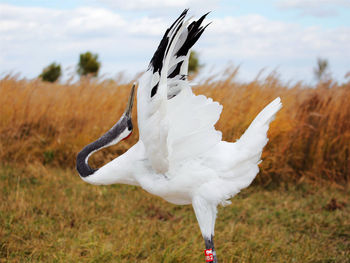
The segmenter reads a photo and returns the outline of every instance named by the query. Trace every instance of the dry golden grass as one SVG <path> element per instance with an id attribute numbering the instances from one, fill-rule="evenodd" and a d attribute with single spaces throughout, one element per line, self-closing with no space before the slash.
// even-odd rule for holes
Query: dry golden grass
<path id="1" fill-rule="evenodd" d="M 217 127 L 223 134 L 224 140 L 235 141 L 248 126 L 255 116 L 265 105 L 279 95 L 284 105 L 269 129 L 270 142 L 264 151 L 261 172 L 256 181 L 267 185 L 272 182 L 309 180 L 318 181 L 322 179 L 340 183 L 348 183 L 350 176 L 350 83 L 342 85 L 327 83 L 312 88 L 299 84 L 288 87 L 272 75 L 262 80 L 255 80 L 249 83 L 240 83 L 235 80 L 236 70 L 228 70 L 222 80 L 216 81 L 207 80 L 193 89 L 196 94 L 202 93 L 223 104 L 224 109 Z M 131 84 L 120 84 L 115 81 L 99 81 L 85 80 L 72 84 L 55 84 L 45 83 L 38 80 L 20 80 L 13 77 L 6 77 L 0 80 L 0 159 L 2 163 L 15 163 L 20 166 L 38 162 L 47 165 L 73 168 L 77 152 L 86 144 L 97 138 L 112 126 L 124 110 Z M 138 138 L 136 120 L 136 110 L 133 111 L 135 127 L 133 136 L 119 145 L 93 155 L 93 165 L 100 165 L 110 160 L 130 147 Z"/>

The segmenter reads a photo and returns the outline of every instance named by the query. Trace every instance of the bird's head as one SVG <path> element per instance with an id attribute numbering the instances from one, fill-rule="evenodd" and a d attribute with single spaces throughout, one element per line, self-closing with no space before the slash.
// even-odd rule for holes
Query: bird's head
<path id="1" fill-rule="evenodd" d="M 135 90 L 135 83 L 132 87 L 130 95 L 126 109 L 124 113 L 117 123 L 108 131 L 98 139 L 84 147 L 77 155 L 77 169 L 81 177 L 86 177 L 92 174 L 98 170 L 91 168 L 88 164 L 88 160 L 91 154 L 103 148 L 116 144 L 122 140 L 126 139 L 131 135 L 133 127 L 132 122 L 132 110 L 134 98 Z"/>
<path id="2" fill-rule="evenodd" d="M 100 139 L 102 139 L 102 143 L 104 143 L 103 148 L 113 145 L 119 142 L 128 138 L 131 134 L 133 129 L 132 118 L 132 112 L 133 104 L 135 93 L 135 83 L 134 83 L 131 89 L 130 95 L 128 101 L 125 111 L 121 117 L 118 121 L 108 132 L 103 135 Z"/>
<path id="3" fill-rule="evenodd" d="M 134 98 L 135 90 L 135 82 L 132 87 L 128 102 L 124 115 L 126 120 L 126 124 L 125 131 L 127 131 L 124 135 L 124 137 L 120 139 L 122 140 L 124 140 L 126 139 L 131 135 L 133 127 L 132 120 L 132 111 Z M 125 135 L 126 133 L 126 137 Z"/>

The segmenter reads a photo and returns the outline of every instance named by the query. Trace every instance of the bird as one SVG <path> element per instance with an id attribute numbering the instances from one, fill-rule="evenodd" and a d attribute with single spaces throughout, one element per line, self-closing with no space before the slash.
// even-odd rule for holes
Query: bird
<path id="1" fill-rule="evenodd" d="M 258 114 L 244 133 L 236 142 L 223 141 L 221 132 L 214 127 L 219 118 L 224 106 L 203 95 L 195 95 L 188 79 L 188 69 L 190 50 L 210 23 L 203 25 L 208 12 L 198 19 L 186 18 L 189 9 L 185 9 L 166 31 L 146 70 L 138 81 L 137 96 L 137 109 L 139 140 L 126 152 L 99 168 L 92 168 L 88 162 L 90 156 L 97 151 L 127 139 L 133 131 L 132 112 L 136 83 L 132 87 L 125 111 L 115 125 L 97 140 L 84 147 L 77 155 L 76 168 L 82 180 L 90 184 L 98 185 L 121 184 L 140 186 L 146 191 L 176 205 L 192 205 L 204 241 L 206 262 L 218 263 L 214 244 L 214 230 L 218 205 L 227 205 L 232 197 L 251 184 L 259 171 L 259 165 L 263 148 L 268 143 L 267 133 L 270 123 L 283 105 L 279 97 L 272 101 Z"/>

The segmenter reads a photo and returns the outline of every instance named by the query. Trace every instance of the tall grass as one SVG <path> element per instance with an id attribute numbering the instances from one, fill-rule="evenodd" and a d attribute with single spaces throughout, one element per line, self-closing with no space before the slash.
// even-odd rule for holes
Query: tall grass
<path id="1" fill-rule="evenodd" d="M 220 120 L 216 127 L 223 132 L 223 140 L 236 141 L 260 110 L 275 97 L 280 96 L 284 107 L 278 114 L 269 131 L 270 141 L 264 151 L 260 174 L 256 181 L 265 184 L 273 182 L 311 180 L 315 181 L 326 180 L 339 183 L 349 182 L 350 176 L 350 82 L 342 85 L 330 82 L 311 87 L 302 84 L 286 85 L 273 75 L 247 83 L 241 83 L 235 80 L 236 71 L 230 71 L 220 80 L 206 80 L 192 89 L 196 94 L 205 94 L 225 106 Z M 116 81 L 83 80 L 73 84 L 44 83 L 38 80 L 25 80 L 9 76 L 0 79 L 0 162 L 5 163 L 13 163 L 27 165 L 32 163 L 73 168 L 77 152 L 86 144 L 97 138 L 114 124 L 124 111 L 131 84 L 121 84 Z M 136 120 L 136 109 L 133 113 L 135 127 L 133 136 L 118 145 L 95 154 L 92 159 L 92 165 L 102 165 L 125 151 L 138 140 Z"/>

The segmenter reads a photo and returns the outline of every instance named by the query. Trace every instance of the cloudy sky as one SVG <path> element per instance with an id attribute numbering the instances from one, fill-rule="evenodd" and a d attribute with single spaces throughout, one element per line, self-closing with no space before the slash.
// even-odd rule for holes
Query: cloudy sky
<path id="1" fill-rule="evenodd" d="M 190 14 L 198 17 L 205 12 L 212 11 L 207 20 L 212 22 L 194 48 L 200 55 L 200 59 L 207 69 L 220 71 L 229 64 L 240 65 L 240 79 L 250 81 L 263 69 L 267 72 L 277 70 L 283 80 L 301 81 L 313 83 L 313 70 L 317 57 L 328 58 L 333 77 L 342 82 L 346 73 L 350 71 L 350 0 L 248 0 L 244 1 L 226 0 L 82 0 L 61 1 L 57 0 L 0 0 L 0 73 L 21 73 L 22 77 L 32 78 L 37 76 L 45 66 L 55 61 L 61 64 L 65 70 L 65 75 L 73 71 L 80 53 L 87 51 L 97 52 L 102 63 L 101 73 L 108 77 L 112 77 L 122 71 L 132 75 L 145 69 L 165 30 L 184 8 L 190 7 Z"/>

